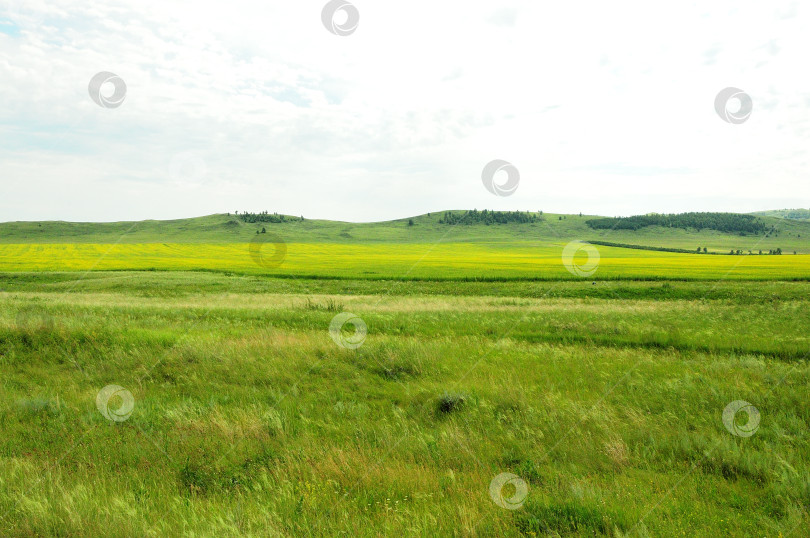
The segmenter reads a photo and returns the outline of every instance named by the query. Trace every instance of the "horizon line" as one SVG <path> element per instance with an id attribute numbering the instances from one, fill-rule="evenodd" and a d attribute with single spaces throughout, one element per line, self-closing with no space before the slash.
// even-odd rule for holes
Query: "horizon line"
<path id="1" fill-rule="evenodd" d="M 163 222 L 195 219 L 218 216 L 236 216 L 243 213 L 258 214 L 271 214 L 269 211 L 264 210 L 256 212 L 247 211 L 237 212 L 225 212 L 185 217 L 160 219 L 146 218 L 138 220 L 102 221 L 37 220 L 26 220 L 0 221 L 0 224 L 29 223 L 59 223 L 82 224 L 110 224 L 144 222 L 152 221 L 157 222 Z M 276 212 L 272 214 L 296 218 L 303 217 L 304 220 L 324 221 L 353 224 L 376 224 L 426 216 L 436 213 L 441 213 L 461 211 L 477 211 L 477 207 L 472 209 L 446 209 L 384 220 L 364 221 L 355 221 L 306 217 L 302 215 L 298 217 L 292 214 Z M 615 215 L 611 216 L 581 212 L 575 213 L 559 213 L 542 210 L 535 211 L 514 209 L 510 210 L 492 210 L 485 208 L 479 211 L 535 213 L 536 214 L 566 215 L 608 218 L 623 218 L 655 214 L 668 215 L 677 215 L 691 212 L 671 213 L 661 213 L 653 211 L 631 215 Z M 748 212 L 718 211 L 697 211 L 693 213 L 721 213 L 749 215 L 772 211 L 783 211 L 810 210 L 810 208 L 800 208 L 765 209 Z"/>

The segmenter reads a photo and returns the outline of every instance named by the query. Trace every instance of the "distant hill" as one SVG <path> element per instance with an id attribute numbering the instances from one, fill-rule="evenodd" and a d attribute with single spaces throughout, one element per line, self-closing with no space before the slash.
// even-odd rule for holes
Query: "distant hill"
<path id="1" fill-rule="evenodd" d="M 810 253 L 810 221 L 758 215 L 696 213 L 693 221 L 646 216 L 618 220 L 595 215 L 555 214 L 540 212 L 507 212 L 475 210 L 450 210 L 382 222 L 358 223 L 311 219 L 268 212 L 212 215 L 178 220 L 99 223 L 78 223 L 57 221 L 0 223 L 0 243 L 12 244 L 41 243 L 243 243 L 251 241 L 257 232 L 275 233 L 290 243 L 400 244 L 429 242 L 534 245 L 562 244 L 574 240 L 681 250 L 694 252 L 698 247 L 725 254 L 732 250 L 759 252 L 780 248 L 785 253 Z M 724 215 L 719 220 L 707 215 Z"/>
<path id="2" fill-rule="evenodd" d="M 810 220 L 810 209 L 800 209 L 786 209 L 763 211 L 752 213 L 752 215 L 797 220 Z"/>

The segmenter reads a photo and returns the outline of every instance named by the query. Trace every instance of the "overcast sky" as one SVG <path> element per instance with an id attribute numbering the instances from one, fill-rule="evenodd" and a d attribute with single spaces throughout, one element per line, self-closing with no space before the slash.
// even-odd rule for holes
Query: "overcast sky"
<path id="1" fill-rule="evenodd" d="M 0 220 L 55 220 L 94 221 L 178 218 L 238 210 L 266 210 L 309 217 L 357 221 L 384 220 L 452 208 L 522 209 L 612 215 L 699 210 L 741 211 L 810 206 L 810 81 L 807 58 L 810 47 L 810 5 L 783 1 L 639 2 L 441 1 L 353 1 L 360 23 L 350 35 L 335 35 L 321 22 L 325 0 L 200 2 L 150 1 L 0 0 Z M 495 196 L 482 185 L 482 169 L 495 158 L 510 162 L 520 173 L 520 186 L 509 196 Z M 715 110 L 715 96 L 726 87 L 740 88 L 752 99 L 753 111 L 743 123 L 726 123 Z M 127 85 L 124 102 L 106 109 L 92 100 L 87 86 L 98 72 L 113 72 Z M 347 13 L 338 11 L 334 22 L 342 26 Z"/>

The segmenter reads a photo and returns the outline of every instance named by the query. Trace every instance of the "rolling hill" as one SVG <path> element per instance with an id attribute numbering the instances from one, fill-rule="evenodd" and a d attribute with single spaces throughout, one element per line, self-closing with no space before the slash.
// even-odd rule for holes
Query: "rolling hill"
<path id="1" fill-rule="evenodd" d="M 800 208 L 796 209 L 791 209 L 771 210 L 752 213 L 752 215 L 759 216 L 775 217 L 776 218 L 798 220 L 810 220 L 810 209 L 805 209 Z"/>
<path id="2" fill-rule="evenodd" d="M 208 244 L 249 242 L 263 228 L 280 236 L 287 242 L 304 243 L 367 244 L 389 243 L 400 244 L 447 242 L 491 244 L 531 244 L 580 240 L 692 251 L 705 246 L 709 252 L 724 253 L 739 249 L 746 253 L 779 249 L 786 253 L 810 253 L 810 222 L 764 216 L 758 217 L 769 231 L 765 233 L 744 235 L 708 229 L 699 230 L 651 225 L 636 229 L 622 229 L 616 225 L 597 230 L 587 224 L 589 220 L 605 218 L 593 215 L 533 213 L 534 222 L 497 224 L 476 223 L 461 225 L 444 224 L 448 214 L 461 218 L 466 211 L 444 211 L 384 222 L 356 223 L 288 217 L 285 222 L 245 222 L 235 214 L 219 214 L 179 220 L 100 223 L 77 223 L 57 221 L 0 223 L 0 244 L 21 244 L 91 243 L 95 244 L 204 243 Z"/>

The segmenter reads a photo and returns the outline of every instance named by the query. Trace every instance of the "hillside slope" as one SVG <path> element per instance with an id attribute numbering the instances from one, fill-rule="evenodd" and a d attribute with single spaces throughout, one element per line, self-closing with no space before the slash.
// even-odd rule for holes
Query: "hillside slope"
<path id="1" fill-rule="evenodd" d="M 798 209 L 786 209 L 762 211 L 751 213 L 753 215 L 764 217 L 772 217 L 784 219 L 801 220 L 810 220 L 810 209 L 796 208 Z"/>
<path id="2" fill-rule="evenodd" d="M 654 247 L 685 249 L 691 251 L 704 246 L 711 252 L 727 253 L 731 249 L 755 252 L 781 248 L 784 253 L 810 253 L 810 221 L 760 217 L 769 226 L 778 230 L 767 235 L 740 235 L 709 230 L 700 231 L 652 226 L 637 230 L 593 229 L 585 221 L 598 217 L 590 215 L 535 214 L 538 219 L 532 223 L 451 225 L 440 223 L 447 212 L 439 212 L 415 217 L 375 223 L 355 223 L 321 220 L 292 220 L 280 223 L 246 223 L 235 215 L 221 214 L 179 220 L 102 223 L 73 223 L 57 221 L 0 223 L 0 243 L 11 244 L 82 243 L 110 244 L 115 243 L 233 243 L 248 242 L 263 228 L 282 237 L 286 242 L 306 243 L 370 244 L 379 243 L 425 243 L 440 242 L 492 244 L 557 243 L 575 240 L 598 241 Z M 464 211 L 453 211 L 452 214 L 462 215 Z"/>

